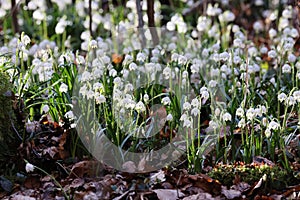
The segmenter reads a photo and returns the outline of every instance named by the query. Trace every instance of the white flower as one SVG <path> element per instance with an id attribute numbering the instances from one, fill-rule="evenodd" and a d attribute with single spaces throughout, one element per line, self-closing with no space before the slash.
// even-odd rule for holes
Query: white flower
<path id="1" fill-rule="evenodd" d="M 44 105 L 42 109 L 42 110 L 44 113 L 48 113 L 50 109 L 48 105 Z"/>
<path id="2" fill-rule="evenodd" d="M 278 96 L 278 100 L 281 102 L 285 101 L 287 97 L 288 96 L 284 93 L 280 93 Z"/>
<path id="3" fill-rule="evenodd" d="M 141 101 L 140 101 L 135 105 L 135 109 L 139 112 L 143 112 L 146 111 L 146 108 L 143 102 Z"/>
<path id="4" fill-rule="evenodd" d="M 293 96 L 289 96 L 286 100 L 286 105 L 287 103 L 290 107 L 291 106 L 296 104 L 296 101 L 294 97 Z"/>
<path id="5" fill-rule="evenodd" d="M 221 111 L 219 108 L 216 108 L 214 112 L 216 117 L 218 117 L 220 115 Z"/>
<path id="6" fill-rule="evenodd" d="M 34 170 L 34 165 L 33 165 L 29 163 L 27 163 L 25 167 L 25 169 L 27 173 L 35 171 Z"/>
<path id="7" fill-rule="evenodd" d="M 185 113 L 181 115 L 180 120 L 181 121 L 187 120 L 188 118 L 187 113 L 186 115 Z"/>
<path id="8" fill-rule="evenodd" d="M 265 131 L 265 134 L 266 138 L 270 138 L 271 134 L 271 131 L 268 127 Z"/>
<path id="9" fill-rule="evenodd" d="M 246 116 L 248 120 L 253 120 L 256 115 L 256 113 L 254 109 L 253 108 L 249 108 L 246 113 Z"/>
<path id="10" fill-rule="evenodd" d="M 198 107 L 199 105 L 199 100 L 196 98 L 194 98 L 191 103 L 192 106 L 194 107 Z"/>
<path id="11" fill-rule="evenodd" d="M 268 52 L 268 56 L 271 58 L 276 58 L 277 54 L 275 50 L 271 50 Z"/>
<path id="12" fill-rule="evenodd" d="M 207 91 L 203 91 L 201 94 L 201 98 L 203 98 L 203 100 L 201 101 L 205 102 L 209 97 L 209 93 Z"/>
<path id="13" fill-rule="evenodd" d="M 228 113 L 223 114 L 223 116 L 222 117 L 224 122 L 229 121 L 233 120 L 232 119 L 232 118 L 231 114 L 227 112 Z"/>
<path id="14" fill-rule="evenodd" d="M 219 54 L 219 59 L 223 61 L 227 61 L 229 59 L 230 55 L 226 52 L 223 52 Z"/>
<path id="15" fill-rule="evenodd" d="M 282 68 L 282 73 L 291 73 L 291 66 L 288 64 L 284 64 Z"/>
<path id="16" fill-rule="evenodd" d="M 69 110 L 71 111 L 66 112 L 64 116 L 69 119 L 75 119 L 75 115 L 74 115 L 73 111 Z"/>
<path id="17" fill-rule="evenodd" d="M 98 46 L 98 44 L 96 40 L 91 40 L 89 43 L 89 47 L 93 49 L 97 48 Z"/>
<path id="18" fill-rule="evenodd" d="M 149 101 L 149 95 L 148 94 L 144 94 L 143 99 L 146 103 L 147 102 Z"/>
<path id="19" fill-rule="evenodd" d="M 194 108 L 191 110 L 191 114 L 196 117 L 198 114 L 199 116 L 200 110 L 198 108 Z"/>
<path id="20" fill-rule="evenodd" d="M 240 117 L 243 117 L 244 115 L 244 111 L 240 106 L 236 111 L 236 115 Z"/>
<path id="21" fill-rule="evenodd" d="M 210 80 L 208 85 L 209 85 L 210 88 L 215 88 L 217 85 L 217 81 L 213 80 Z"/>
<path id="22" fill-rule="evenodd" d="M 278 130 L 280 127 L 279 123 L 275 122 L 276 121 L 271 121 L 268 126 L 268 129 L 273 130 Z"/>
<path id="23" fill-rule="evenodd" d="M 166 118 L 167 121 L 172 121 L 173 119 L 173 118 L 172 114 L 168 114 Z"/>
<path id="24" fill-rule="evenodd" d="M 162 99 L 162 103 L 165 105 L 170 105 L 171 101 L 169 97 L 165 97 Z"/>
<path id="25" fill-rule="evenodd" d="M 96 92 L 95 95 L 95 99 L 97 104 L 105 103 L 106 101 L 106 99 L 104 95 L 103 95 L 98 92 Z"/>
<path id="26" fill-rule="evenodd" d="M 218 123 L 212 120 L 210 121 L 209 122 L 209 127 L 210 127 L 215 130 L 216 129 L 218 128 Z"/>
<path id="27" fill-rule="evenodd" d="M 182 65 L 186 63 L 187 62 L 187 58 L 185 56 L 181 55 L 179 55 L 178 60 L 178 64 L 182 64 Z"/>
<path id="28" fill-rule="evenodd" d="M 183 125 L 183 127 L 187 127 L 187 128 L 191 127 L 192 124 L 190 120 L 189 119 L 185 119 Z"/>
<path id="29" fill-rule="evenodd" d="M 165 79 L 169 79 L 171 75 L 172 71 L 171 73 L 171 68 L 170 67 L 166 67 L 165 69 L 164 67 L 163 74 L 165 77 Z"/>
<path id="30" fill-rule="evenodd" d="M 257 32 L 258 32 L 262 31 L 264 27 L 261 21 L 256 21 L 253 25 L 253 29 Z"/>
<path id="31" fill-rule="evenodd" d="M 240 128 L 244 128 L 246 124 L 245 119 L 243 118 L 239 121 L 238 126 Z"/>
<path id="32" fill-rule="evenodd" d="M 136 57 L 136 60 L 140 62 L 144 62 L 146 59 L 146 54 L 142 52 L 139 52 Z"/>
<path id="33" fill-rule="evenodd" d="M 277 31 L 275 29 L 271 28 L 269 31 L 269 35 L 271 39 L 275 37 L 277 35 Z"/>
<path id="34" fill-rule="evenodd" d="M 191 108 L 191 104 L 189 102 L 185 102 L 183 105 L 183 110 L 189 110 Z"/>
<path id="35" fill-rule="evenodd" d="M 27 35 L 23 35 L 22 33 L 21 37 L 21 41 L 25 46 L 29 44 L 31 41 L 29 36 Z"/>
<path id="36" fill-rule="evenodd" d="M 293 94 L 294 97 L 297 102 L 300 102 L 300 90 L 296 91 L 294 91 Z"/>
<path id="37" fill-rule="evenodd" d="M 64 83 L 63 82 L 60 86 L 59 91 L 61 93 L 67 93 L 68 89 L 68 86 Z"/>
<path id="38" fill-rule="evenodd" d="M 266 126 L 268 122 L 267 118 L 265 116 L 262 120 L 262 125 L 266 127 Z"/>
<path id="39" fill-rule="evenodd" d="M 219 18 L 221 22 L 230 22 L 234 20 L 235 19 L 235 15 L 230 11 L 228 10 L 223 13 L 219 15 Z"/>
<path id="40" fill-rule="evenodd" d="M 133 62 L 129 64 L 129 69 L 130 71 L 134 71 L 138 68 L 137 67 L 136 63 Z"/>
<path id="41" fill-rule="evenodd" d="M 294 54 L 290 53 L 288 56 L 288 60 L 290 63 L 294 63 L 295 62 L 297 58 Z"/>

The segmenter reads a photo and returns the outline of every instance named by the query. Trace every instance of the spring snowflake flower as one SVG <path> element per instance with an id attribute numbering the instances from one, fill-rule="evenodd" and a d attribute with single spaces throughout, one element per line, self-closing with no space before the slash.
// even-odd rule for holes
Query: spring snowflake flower
<path id="1" fill-rule="evenodd" d="M 287 97 L 288 96 L 284 93 L 280 93 L 278 96 L 278 100 L 281 102 L 285 101 Z"/>
<path id="2" fill-rule="evenodd" d="M 271 50 L 268 52 L 268 56 L 271 58 L 276 58 L 277 54 L 275 50 Z"/>
<path id="3" fill-rule="evenodd" d="M 180 120 L 181 121 L 187 120 L 188 119 L 188 115 L 184 113 L 184 114 L 181 115 Z"/>
<path id="4" fill-rule="evenodd" d="M 139 52 L 137 55 L 136 60 L 139 62 L 144 62 L 146 59 L 146 54 L 142 52 Z"/>
<path id="5" fill-rule="evenodd" d="M 295 62 L 297 58 L 294 54 L 290 53 L 288 56 L 288 60 L 290 63 L 294 63 Z"/>
<path id="6" fill-rule="evenodd" d="M 209 127 L 210 127 L 215 130 L 216 129 L 218 128 L 218 123 L 212 120 L 210 121 L 209 122 Z"/>
<path id="7" fill-rule="evenodd" d="M 171 75 L 172 72 L 170 67 L 166 67 L 165 69 L 164 67 L 163 74 L 165 78 L 165 79 L 169 79 Z"/>
<path id="8" fill-rule="evenodd" d="M 69 110 L 71 111 L 66 112 L 64 116 L 68 119 L 73 120 L 71 119 L 75 119 L 75 115 L 74 115 L 73 111 Z"/>
<path id="9" fill-rule="evenodd" d="M 192 126 L 192 122 L 188 119 L 185 119 L 183 123 L 183 127 L 191 128 L 190 127 Z"/>
<path id="10" fill-rule="evenodd" d="M 261 21 L 256 21 L 253 25 L 253 29 L 257 32 L 258 32 L 262 31 L 264 27 Z"/>
<path id="11" fill-rule="evenodd" d="M 236 115 L 240 117 L 243 117 L 244 115 L 244 111 L 240 106 L 236 111 Z"/>
<path id="12" fill-rule="evenodd" d="M 196 117 L 197 116 L 200 114 L 200 110 L 198 108 L 194 108 L 191 110 L 191 114 Z"/>
<path id="13" fill-rule="evenodd" d="M 272 133 L 271 132 L 271 131 L 268 127 L 265 131 L 265 134 L 266 138 L 270 138 Z"/>
<path id="14" fill-rule="evenodd" d="M 208 101 L 209 95 L 208 91 L 203 91 L 201 94 L 202 101 L 205 102 L 206 102 L 207 99 Z"/>
<path id="15" fill-rule="evenodd" d="M 219 18 L 221 22 L 230 22 L 234 21 L 235 17 L 235 15 L 230 11 L 228 10 L 223 13 L 219 15 Z"/>
<path id="16" fill-rule="evenodd" d="M 268 129 L 273 130 L 278 130 L 280 128 L 280 124 L 274 121 L 271 121 L 268 126 Z"/>
<path id="17" fill-rule="evenodd" d="M 243 118 L 239 121 L 238 126 L 240 128 L 244 128 L 246 125 L 245 119 Z"/>
<path id="18" fill-rule="evenodd" d="M 29 163 L 27 163 L 25 167 L 25 169 L 27 173 L 35 171 L 34 170 L 34 165 L 33 165 Z"/>
<path id="19" fill-rule="evenodd" d="M 173 118 L 172 114 L 168 114 L 166 118 L 167 121 L 172 121 L 173 119 Z"/>
<path id="20" fill-rule="evenodd" d="M 143 112 L 146 111 L 146 108 L 143 102 L 141 101 L 140 101 L 135 105 L 135 109 L 139 112 Z"/>
<path id="21" fill-rule="evenodd" d="M 63 82 L 60 86 L 59 91 L 61 93 L 67 93 L 68 91 L 68 86 L 64 83 Z"/>
<path id="22" fill-rule="evenodd" d="M 256 115 L 255 109 L 251 108 L 249 108 L 246 113 L 246 116 L 248 120 L 252 121 Z"/>
<path id="23" fill-rule="evenodd" d="M 101 104 L 106 102 L 106 97 L 98 92 L 96 92 L 94 96 L 97 104 Z"/>
<path id="24" fill-rule="evenodd" d="M 282 73 L 291 73 L 291 66 L 288 64 L 284 64 L 282 67 Z"/>
<path id="25" fill-rule="evenodd" d="M 48 113 L 50 109 L 48 105 L 44 105 L 42 108 L 42 110 L 44 113 Z"/>
<path id="26" fill-rule="evenodd" d="M 213 80 L 210 80 L 208 85 L 209 85 L 210 88 L 215 88 L 217 85 L 217 81 Z"/>
<path id="27" fill-rule="evenodd" d="M 275 37 L 277 35 L 277 31 L 275 29 L 271 28 L 269 31 L 269 35 L 271 39 Z"/>
<path id="28" fill-rule="evenodd" d="M 293 96 L 297 102 L 300 102 L 300 90 L 296 91 L 293 92 Z"/>
<path id="29" fill-rule="evenodd" d="M 228 113 L 223 114 L 223 116 L 222 117 L 224 122 L 229 121 L 233 120 L 232 119 L 232 118 L 231 114 L 227 112 Z"/>
<path id="30" fill-rule="evenodd" d="M 185 102 L 183 105 L 183 110 L 189 110 L 191 108 L 191 104 L 189 102 Z"/>
<path id="31" fill-rule="evenodd" d="M 286 100 L 286 104 L 290 106 L 292 106 L 296 104 L 296 101 L 294 97 L 293 96 L 289 96 Z"/>
<path id="32" fill-rule="evenodd" d="M 199 100 L 196 98 L 194 98 L 191 103 L 192 106 L 194 107 L 198 107 L 199 105 Z"/>
<path id="33" fill-rule="evenodd" d="M 171 101 L 169 97 L 166 97 L 162 98 L 161 102 L 162 100 L 162 104 L 166 105 L 170 105 L 171 103 Z"/>
<path id="34" fill-rule="evenodd" d="M 93 49 L 96 49 L 98 46 L 98 44 L 96 40 L 91 40 L 89 43 L 89 47 Z"/>

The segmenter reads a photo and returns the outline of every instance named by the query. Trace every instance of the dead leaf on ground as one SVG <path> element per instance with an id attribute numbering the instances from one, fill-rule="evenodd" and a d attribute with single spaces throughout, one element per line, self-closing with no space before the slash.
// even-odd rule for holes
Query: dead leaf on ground
<path id="1" fill-rule="evenodd" d="M 185 196 L 183 193 L 178 190 L 172 189 L 157 189 L 152 191 L 155 192 L 159 200 L 171 200 L 169 199 L 175 200 L 181 198 Z"/>
<path id="2" fill-rule="evenodd" d="M 203 199 L 208 200 L 214 200 L 219 199 L 221 198 L 213 197 L 212 196 L 212 195 L 208 193 L 201 193 L 194 195 L 183 198 L 183 200 L 205 200 Z"/>
<path id="3" fill-rule="evenodd" d="M 75 178 L 90 177 L 94 177 L 98 176 L 101 172 L 102 168 L 103 168 L 100 162 L 91 160 L 92 161 L 82 161 L 75 164 L 72 168 L 70 173 L 69 178 Z"/>
<path id="4" fill-rule="evenodd" d="M 227 199 L 231 199 L 240 198 L 241 196 L 241 191 L 236 190 L 232 189 L 225 189 L 227 188 L 223 186 L 222 188 L 222 192 L 221 192 L 226 198 Z"/>

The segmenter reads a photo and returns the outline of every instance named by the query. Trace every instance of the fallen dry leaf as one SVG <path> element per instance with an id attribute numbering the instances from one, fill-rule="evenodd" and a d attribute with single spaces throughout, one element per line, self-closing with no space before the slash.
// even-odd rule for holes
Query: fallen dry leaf
<path id="1" fill-rule="evenodd" d="M 200 194 L 193 195 L 183 198 L 183 200 L 205 200 L 203 199 L 208 200 L 215 200 L 219 198 L 215 197 L 212 197 L 212 195 L 208 193 L 198 193 Z"/>
<path id="2" fill-rule="evenodd" d="M 230 190 L 226 189 L 227 188 L 223 186 L 222 188 L 222 192 L 221 192 L 227 199 L 231 199 L 240 198 L 241 196 L 241 192 L 237 190 L 229 189 Z"/>
<path id="3" fill-rule="evenodd" d="M 152 191 L 155 192 L 159 200 L 172 200 L 170 199 L 175 200 L 181 198 L 185 196 L 183 193 L 178 190 L 172 189 L 157 189 Z"/>

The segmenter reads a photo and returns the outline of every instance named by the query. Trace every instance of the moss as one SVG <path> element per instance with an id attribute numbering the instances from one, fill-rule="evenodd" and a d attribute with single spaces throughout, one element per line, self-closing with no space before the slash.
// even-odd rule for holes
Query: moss
<path id="1" fill-rule="evenodd" d="M 270 188 L 277 189 L 282 189 L 289 185 L 294 185 L 300 182 L 296 177 L 294 177 L 292 173 L 277 166 L 272 167 L 265 165 L 217 165 L 208 175 L 213 178 L 216 179 L 226 186 L 230 186 L 234 184 L 234 181 L 238 178 L 240 182 L 245 182 L 251 185 L 255 184 L 255 183 L 261 179 L 265 173 L 267 176 L 268 184 Z"/>

